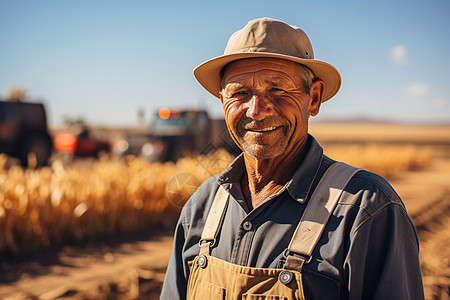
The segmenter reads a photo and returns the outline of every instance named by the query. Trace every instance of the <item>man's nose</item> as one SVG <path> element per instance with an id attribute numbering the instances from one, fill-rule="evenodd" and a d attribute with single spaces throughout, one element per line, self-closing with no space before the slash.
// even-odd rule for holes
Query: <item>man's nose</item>
<path id="1" fill-rule="evenodd" d="M 248 107 L 246 112 L 246 116 L 255 120 L 259 121 L 272 114 L 273 112 L 273 104 L 271 100 L 259 94 L 254 94 L 248 103 Z"/>

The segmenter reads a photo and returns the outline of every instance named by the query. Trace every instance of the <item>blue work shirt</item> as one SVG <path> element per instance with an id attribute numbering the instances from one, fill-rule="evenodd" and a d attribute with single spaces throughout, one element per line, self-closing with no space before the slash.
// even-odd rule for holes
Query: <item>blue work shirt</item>
<path id="1" fill-rule="evenodd" d="M 305 299 L 424 299 L 423 288 L 419 259 L 419 245 L 415 229 L 400 198 L 386 180 L 375 174 L 362 170 L 349 181 L 336 206 L 312 255 L 311 260 L 302 270 Z M 292 177 L 279 192 L 271 196 L 252 211 L 248 208 L 240 187 L 240 179 L 245 169 L 242 154 L 224 172 L 205 181 L 183 207 L 175 232 L 173 249 L 162 290 L 161 299 L 185 299 L 191 263 L 199 253 L 199 241 L 217 189 L 221 184 L 230 194 L 230 200 L 215 244 L 210 255 L 231 263 L 249 267 L 268 268 L 281 268 L 285 260 L 283 254 L 289 243 L 316 186 L 327 169 L 334 161 L 323 154 L 323 150 L 313 137 L 309 135 L 307 145 L 308 149 L 305 157 Z"/>

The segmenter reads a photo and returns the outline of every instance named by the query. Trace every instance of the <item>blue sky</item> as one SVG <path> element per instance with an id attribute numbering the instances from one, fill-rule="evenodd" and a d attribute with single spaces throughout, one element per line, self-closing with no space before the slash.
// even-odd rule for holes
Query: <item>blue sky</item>
<path id="1" fill-rule="evenodd" d="M 312 41 L 316 58 L 331 63 L 339 70 L 344 81 L 339 94 L 323 105 L 317 120 L 363 117 L 404 122 L 450 122 L 450 97 L 446 89 L 450 84 L 450 1 L 397 1 L 393 0 L 371 1 L 161 1 L 50 0 L 0 0 L 0 97 L 5 97 L 13 87 L 26 88 L 29 98 L 46 102 L 51 127 L 61 125 L 65 117 L 84 118 L 89 124 L 117 126 L 137 124 L 137 109 L 145 109 L 147 118 L 151 111 L 161 106 L 178 107 L 205 107 L 215 116 L 222 115 L 219 101 L 202 89 L 192 76 L 192 70 L 200 63 L 222 54 L 229 36 L 244 26 L 251 19 L 266 16 L 282 20 L 303 29 Z"/>

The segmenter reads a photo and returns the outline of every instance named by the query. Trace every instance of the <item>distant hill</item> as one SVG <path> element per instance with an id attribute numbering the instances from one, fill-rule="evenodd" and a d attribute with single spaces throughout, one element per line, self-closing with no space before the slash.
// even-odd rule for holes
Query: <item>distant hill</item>
<path id="1" fill-rule="evenodd" d="M 353 118 L 311 118 L 310 121 L 313 124 L 357 124 L 378 125 L 376 124 L 383 125 L 427 125 L 446 126 L 450 126 L 450 121 L 446 122 L 421 122 L 419 121 L 415 122 L 411 121 L 407 122 L 397 121 L 386 119 L 380 119 L 361 117 L 357 117 Z"/>

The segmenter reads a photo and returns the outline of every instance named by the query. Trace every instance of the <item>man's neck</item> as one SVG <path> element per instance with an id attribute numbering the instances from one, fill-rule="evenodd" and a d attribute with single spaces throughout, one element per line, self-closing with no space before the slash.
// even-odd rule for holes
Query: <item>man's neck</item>
<path id="1" fill-rule="evenodd" d="M 286 155 L 281 156 L 270 159 L 256 159 L 244 153 L 244 161 L 246 170 L 241 179 L 241 185 L 243 194 L 247 203 L 251 209 L 255 208 L 265 201 L 270 196 L 281 190 L 286 183 L 292 176 L 300 164 L 303 160 L 307 150 L 307 141 L 306 141 L 291 151 Z"/>

